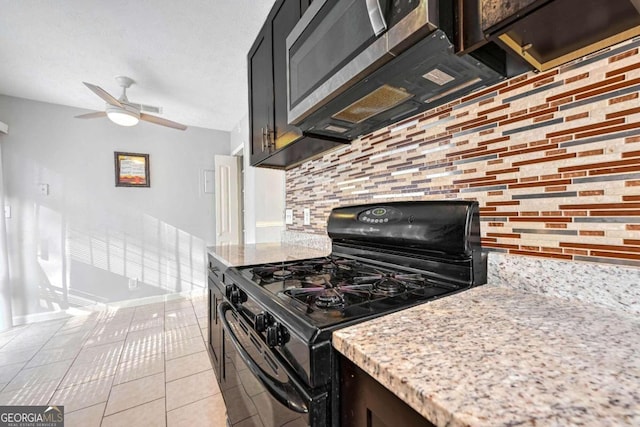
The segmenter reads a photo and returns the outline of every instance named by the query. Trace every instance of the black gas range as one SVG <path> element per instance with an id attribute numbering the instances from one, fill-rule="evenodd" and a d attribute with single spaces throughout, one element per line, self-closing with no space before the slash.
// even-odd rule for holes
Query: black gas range
<path id="1" fill-rule="evenodd" d="M 229 268 L 211 287 L 210 347 L 217 375 L 226 405 L 230 425 L 301 426 L 326 426 L 339 424 L 339 397 L 337 358 L 331 344 L 331 334 L 336 329 L 453 294 L 486 282 L 486 254 L 481 251 L 478 202 L 460 201 L 426 201 L 422 202 L 401 202 L 334 208 L 328 220 L 327 229 L 332 241 L 332 253 L 326 257 Z"/>

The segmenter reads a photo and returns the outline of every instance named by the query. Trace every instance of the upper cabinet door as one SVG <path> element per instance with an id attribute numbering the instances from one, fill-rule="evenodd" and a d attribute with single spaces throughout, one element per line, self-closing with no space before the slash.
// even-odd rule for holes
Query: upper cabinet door
<path id="1" fill-rule="evenodd" d="M 251 163 L 254 164 L 266 158 L 270 153 L 270 142 L 273 138 L 273 80 L 271 56 L 271 29 L 268 24 L 258 36 L 248 55 L 249 110 L 249 114 L 251 150 Z"/>
<path id="2" fill-rule="evenodd" d="M 275 134 L 275 149 L 279 149 L 283 147 L 297 139 L 302 135 L 299 129 L 288 124 L 287 109 L 287 88 L 288 84 L 287 73 L 287 63 L 286 38 L 298 21 L 301 15 L 301 4 L 300 0 L 290 0 L 276 4 L 276 8 L 272 23 L 272 47 L 273 69 L 274 116 Z"/>

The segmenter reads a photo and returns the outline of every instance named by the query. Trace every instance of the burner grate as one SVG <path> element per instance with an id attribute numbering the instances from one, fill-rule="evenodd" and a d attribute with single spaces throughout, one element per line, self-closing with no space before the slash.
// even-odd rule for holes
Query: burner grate
<path id="1" fill-rule="evenodd" d="M 326 313 L 332 317 L 344 315 L 350 308 L 361 307 L 366 311 L 366 306 L 374 301 L 385 301 L 391 299 L 407 301 L 420 300 L 442 292 L 440 285 L 435 284 L 422 274 L 406 272 L 364 263 L 356 260 L 334 256 L 279 264 L 268 264 L 254 267 L 249 270 L 253 276 L 252 280 L 274 294 L 281 295 L 308 313 Z"/>
<path id="2" fill-rule="evenodd" d="M 262 266 L 258 266 L 251 269 L 254 279 L 258 279 L 266 283 L 285 280 L 293 277 L 296 278 L 308 277 L 324 274 L 330 274 L 339 277 L 345 277 L 355 271 L 360 264 L 356 261 L 337 257 L 330 256 L 325 258 L 311 260 L 307 260 L 296 263 L 284 263 L 279 265 L 273 264 L 266 264 Z"/>

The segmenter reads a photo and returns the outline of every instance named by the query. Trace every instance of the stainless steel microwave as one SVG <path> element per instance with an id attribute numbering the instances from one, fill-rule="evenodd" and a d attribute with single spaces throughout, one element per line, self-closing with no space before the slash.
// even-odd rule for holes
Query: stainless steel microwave
<path id="1" fill-rule="evenodd" d="M 495 83 L 505 77 L 496 68 L 461 52 L 457 52 L 452 42 L 457 13 L 456 2 L 447 0 L 315 0 L 288 36 L 286 42 L 288 82 L 288 121 L 307 134 L 352 139 L 478 89 Z"/>
<path id="2" fill-rule="evenodd" d="M 356 82 L 364 75 L 378 68 L 419 39 L 434 31 L 438 26 L 438 8 L 435 0 L 315 0 L 287 38 L 288 104 L 288 121 L 293 124 L 299 124 L 303 119 Z"/>

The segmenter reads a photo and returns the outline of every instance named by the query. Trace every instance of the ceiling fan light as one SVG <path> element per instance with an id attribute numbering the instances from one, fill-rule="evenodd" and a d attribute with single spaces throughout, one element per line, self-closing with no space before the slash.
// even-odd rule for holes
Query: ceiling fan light
<path id="1" fill-rule="evenodd" d="M 135 112 L 129 111 L 125 109 L 115 108 L 107 108 L 107 115 L 110 120 L 115 123 L 122 126 L 133 126 L 139 123 L 139 112 L 137 115 Z"/>

